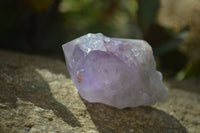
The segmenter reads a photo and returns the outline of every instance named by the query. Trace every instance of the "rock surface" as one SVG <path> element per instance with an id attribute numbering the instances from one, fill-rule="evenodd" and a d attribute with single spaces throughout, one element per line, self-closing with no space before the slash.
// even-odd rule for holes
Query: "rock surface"
<path id="1" fill-rule="evenodd" d="M 0 133 L 24 133 L 28 132 L 32 133 L 41 132 L 53 132 L 80 133 L 84 132 L 91 133 L 110 133 L 114 132 L 125 133 L 131 132 L 142 133 L 150 132 L 157 133 L 165 132 L 170 133 L 183 133 L 187 131 L 190 133 L 198 133 L 200 129 L 200 105 L 200 84 L 199 80 L 181 82 L 179 83 L 175 81 L 166 81 L 169 88 L 169 98 L 167 102 L 157 104 L 152 107 L 145 107 L 129 108 L 121 110 L 101 104 L 92 104 L 81 99 L 71 80 L 66 73 L 66 67 L 64 62 L 56 59 L 51 59 L 38 56 L 33 56 L 0 50 Z"/>

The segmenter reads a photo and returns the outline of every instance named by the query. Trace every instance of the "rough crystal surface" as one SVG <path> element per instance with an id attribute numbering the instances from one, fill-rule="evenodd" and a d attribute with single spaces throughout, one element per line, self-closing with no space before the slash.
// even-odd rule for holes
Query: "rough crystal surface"
<path id="1" fill-rule="evenodd" d="M 72 41 L 62 45 L 66 61 L 71 77 L 79 92 L 82 98 L 90 102 L 95 102 L 102 103 L 122 109 L 126 107 L 135 107 L 141 105 L 150 105 L 155 103 L 155 102 L 164 100 L 167 98 L 168 90 L 162 82 L 162 74 L 156 70 L 156 66 L 153 55 L 151 46 L 146 42 L 142 40 L 125 39 L 115 38 L 111 38 L 107 37 L 100 33 L 94 34 L 89 33 L 85 35 Z"/>

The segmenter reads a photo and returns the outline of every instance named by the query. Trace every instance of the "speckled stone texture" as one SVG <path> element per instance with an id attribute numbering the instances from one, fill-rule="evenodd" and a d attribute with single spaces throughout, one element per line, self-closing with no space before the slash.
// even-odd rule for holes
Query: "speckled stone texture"
<path id="1" fill-rule="evenodd" d="M 137 133 L 145 133 L 149 132 L 156 133 L 186 133 L 186 129 L 190 133 L 199 133 L 200 129 L 200 90 L 200 80 L 195 80 L 179 82 L 172 80 L 167 81 L 166 83 L 169 88 L 169 97 L 166 103 L 158 103 L 151 107 L 137 107 L 133 109 L 117 109 L 101 104 L 89 103 L 81 98 L 72 81 L 66 73 L 66 67 L 64 61 L 36 56 L 32 56 L 24 54 L 11 52 L 0 50 L 0 129 L 0 133 L 26 133 L 51 132 L 74 133 Z"/>
<path id="2" fill-rule="evenodd" d="M 158 101 L 162 101 L 167 99 L 168 92 L 167 88 L 163 85 L 162 80 L 162 74 L 156 70 L 156 65 L 154 60 L 151 46 L 146 42 L 142 40 L 127 39 L 115 38 L 111 38 L 107 37 L 100 33 L 94 34 L 89 33 L 85 35 L 69 42 L 63 45 L 63 49 L 66 61 L 71 77 L 79 92 L 82 97 L 89 102 L 102 103 L 122 109 L 128 107 L 135 107 L 141 105 L 152 105 Z"/>

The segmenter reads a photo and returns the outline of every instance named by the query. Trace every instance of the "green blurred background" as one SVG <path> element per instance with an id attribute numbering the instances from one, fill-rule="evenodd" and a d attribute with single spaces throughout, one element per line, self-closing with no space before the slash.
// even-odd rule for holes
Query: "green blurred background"
<path id="1" fill-rule="evenodd" d="M 1 49 L 13 50 L 31 54 L 38 54 L 52 57 L 63 58 L 63 55 L 61 45 L 71 40 L 88 33 L 97 33 L 101 32 L 105 35 L 112 37 L 117 37 L 139 39 L 143 39 L 150 43 L 153 49 L 157 63 L 158 69 L 162 71 L 166 77 L 173 77 L 179 80 L 190 78 L 196 78 L 200 76 L 200 6 L 200 2 L 197 0 L 181 0 L 177 1 L 171 0 L 6 0 L 4 1 L 0 1 L 0 45 Z"/>

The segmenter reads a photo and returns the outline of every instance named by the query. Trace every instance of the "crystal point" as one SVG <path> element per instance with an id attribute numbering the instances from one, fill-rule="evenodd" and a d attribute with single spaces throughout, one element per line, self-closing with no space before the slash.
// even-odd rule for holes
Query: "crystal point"
<path id="1" fill-rule="evenodd" d="M 151 47 L 148 43 L 142 40 L 125 39 L 115 38 L 111 38 L 107 37 L 100 33 L 96 34 L 89 33 L 85 35 L 63 45 L 62 45 L 66 61 L 71 77 L 79 92 L 82 98 L 90 102 L 95 102 L 102 103 L 122 109 L 126 107 L 135 107 L 141 105 L 150 105 L 155 103 L 158 101 L 162 101 L 167 98 L 168 90 L 162 82 L 162 74 L 156 70 L 156 66 L 153 55 Z"/>

